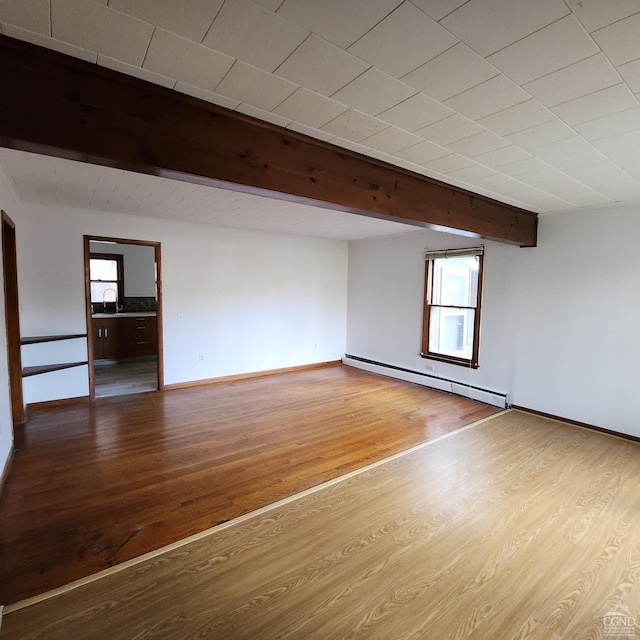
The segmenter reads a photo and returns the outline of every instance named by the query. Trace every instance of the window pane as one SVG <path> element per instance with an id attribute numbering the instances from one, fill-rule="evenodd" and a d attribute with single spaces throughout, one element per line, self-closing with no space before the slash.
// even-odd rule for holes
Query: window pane
<path id="1" fill-rule="evenodd" d="M 469 309 L 432 307 L 430 309 L 429 332 L 429 341 L 428 348 L 429 352 L 471 360 L 473 351 L 473 331 L 475 315 L 475 311 Z"/>
<path id="2" fill-rule="evenodd" d="M 116 260 L 102 259 L 90 258 L 90 280 L 117 281 L 118 279 L 118 264 Z"/>
<path id="3" fill-rule="evenodd" d="M 100 303 L 107 302 L 117 302 L 117 282 L 91 282 L 91 302 L 96 302 Z"/>
<path id="4" fill-rule="evenodd" d="M 478 275 L 479 263 L 478 257 L 461 257 L 459 258 L 438 258 L 434 260 L 433 271 L 433 280 L 431 294 L 431 304 L 454 306 L 468 306 L 473 307 L 477 306 Z"/>

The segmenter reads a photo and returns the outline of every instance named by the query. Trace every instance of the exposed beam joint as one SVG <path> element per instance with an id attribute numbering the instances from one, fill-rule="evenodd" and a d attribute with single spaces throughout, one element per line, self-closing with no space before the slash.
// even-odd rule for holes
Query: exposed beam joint
<path id="1" fill-rule="evenodd" d="M 536 245 L 537 214 L 493 200 L 250 117 L 108 69 L 0 35 L 0 84 L 4 93 L 0 105 L 0 142 L 1 146 L 309 204 L 456 233 L 528 246 Z"/>

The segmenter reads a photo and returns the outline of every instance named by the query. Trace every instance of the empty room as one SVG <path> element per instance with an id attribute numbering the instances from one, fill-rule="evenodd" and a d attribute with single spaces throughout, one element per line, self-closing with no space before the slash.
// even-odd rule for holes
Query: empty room
<path id="1" fill-rule="evenodd" d="M 640 177 L 640 4 L 632 0 L 24 0 L 0 0 L 0 188 L 4 330 L 0 334 L 0 639 L 359 638 L 517 639 L 640 638 L 640 427 L 638 422 Z"/>

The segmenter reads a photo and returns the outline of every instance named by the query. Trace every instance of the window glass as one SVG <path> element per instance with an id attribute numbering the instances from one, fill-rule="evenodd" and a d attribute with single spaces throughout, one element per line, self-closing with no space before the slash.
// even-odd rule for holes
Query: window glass
<path id="1" fill-rule="evenodd" d="M 474 366 L 478 366 L 479 324 L 481 278 L 483 255 L 459 257 L 435 257 L 427 260 L 425 305 L 422 352 L 423 356 L 454 363 Z"/>

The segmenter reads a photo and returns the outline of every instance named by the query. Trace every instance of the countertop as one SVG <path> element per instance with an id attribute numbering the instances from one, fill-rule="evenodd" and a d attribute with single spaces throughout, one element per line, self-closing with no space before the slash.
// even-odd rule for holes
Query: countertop
<path id="1" fill-rule="evenodd" d="M 96 318 L 100 319 L 105 318 L 121 318 L 134 317 L 132 318 L 141 317 L 154 317 L 157 315 L 156 312 L 121 312 L 117 313 L 96 313 L 92 314 L 92 318 Z"/>

